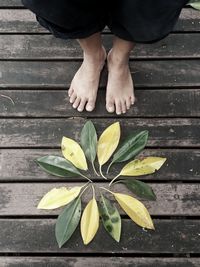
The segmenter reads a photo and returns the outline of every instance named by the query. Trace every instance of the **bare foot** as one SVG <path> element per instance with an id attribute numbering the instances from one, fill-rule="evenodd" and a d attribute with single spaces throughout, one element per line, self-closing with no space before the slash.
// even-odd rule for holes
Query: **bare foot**
<path id="1" fill-rule="evenodd" d="M 100 75 L 106 60 L 106 51 L 104 47 L 102 45 L 102 49 L 100 51 L 95 53 L 95 55 L 85 55 L 84 53 L 84 59 L 81 66 L 77 72 L 76 73 L 71 83 L 70 88 L 68 91 L 68 94 L 70 98 L 70 103 L 72 103 L 73 108 L 77 109 L 80 113 L 81 112 L 85 109 L 84 108 L 88 111 L 92 111 L 94 109 L 96 100 L 99 83 Z"/>
<path id="2" fill-rule="evenodd" d="M 108 54 L 107 58 L 108 74 L 108 80 L 106 92 L 106 108 L 108 112 L 114 112 L 114 111 L 119 115 L 122 113 L 126 113 L 127 110 L 130 109 L 131 105 L 133 105 L 135 100 L 134 91 L 134 87 L 133 82 L 130 71 L 129 65 L 128 58 L 122 60 L 116 55 L 114 53 L 111 48 Z"/>

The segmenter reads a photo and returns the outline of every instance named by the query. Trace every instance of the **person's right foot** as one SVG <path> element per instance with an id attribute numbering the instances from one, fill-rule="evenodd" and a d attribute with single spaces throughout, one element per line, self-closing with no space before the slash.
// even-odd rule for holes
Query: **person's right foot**
<path id="1" fill-rule="evenodd" d="M 122 113 L 126 113 L 126 112 L 130 107 L 130 106 L 134 104 L 135 99 L 134 92 L 134 87 L 132 77 L 130 72 L 129 63 L 127 59 L 119 59 L 117 55 L 113 53 L 112 49 L 111 49 L 108 54 L 107 58 L 108 74 L 108 80 L 106 92 L 106 108 L 108 112 L 114 112 L 114 110 L 118 116 Z"/>
<path id="2" fill-rule="evenodd" d="M 84 108 L 88 111 L 92 111 L 94 109 L 96 100 L 99 83 L 100 75 L 106 60 L 106 51 L 104 47 L 102 47 L 102 48 L 99 52 L 97 51 L 95 55 L 91 55 L 89 56 L 84 55 L 84 59 L 82 64 L 81 66 L 75 75 L 71 83 L 70 88 L 68 91 L 68 94 L 70 98 L 70 103 L 72 103 L 73 108 L 77 109 L 80 113 L 81 112 L 85 109 Z"/>

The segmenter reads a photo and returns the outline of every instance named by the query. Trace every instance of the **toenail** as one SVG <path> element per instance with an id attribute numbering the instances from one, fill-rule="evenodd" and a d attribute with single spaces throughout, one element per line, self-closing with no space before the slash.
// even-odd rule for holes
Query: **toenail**
<path id="1" fill-rule="evenodd" d="M 93 107 L 94 106 L 87 106 L 87 111 L 92 111 Z"/>
<path id="2" fill-rule="evenodd" d="M 108 110 L 112 112 L 113 111 L 113 107 L 111 105 L 110 107 L 109 105 Z"/>

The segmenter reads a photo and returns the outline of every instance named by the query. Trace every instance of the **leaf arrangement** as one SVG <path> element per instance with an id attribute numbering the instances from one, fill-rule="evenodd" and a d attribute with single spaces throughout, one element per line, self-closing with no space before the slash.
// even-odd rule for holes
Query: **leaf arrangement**
<path id="1" fill-rule="evenodd" d="M 105 129 L 98 139 L 95 127 L 91 121 L 87 121 L 84 126 L 81 132 L 80 144 L 71 138 L 63 137 L 61 144 L 61 150 L 63 157 L 51 155 L 38 158 L 36 161 L 43 170 L 55 176 L 68 178 L 81 177 L 87 179 L 87 183 L 82 186 L 54 188 L 43 196 L 38 205 L 37 209 L 54 209 L 64 207 L 56 222 L 55 233 L 57 242 L 60 248 L 68 241 L 80 223 L 80 229 L 82 238 L 85 245 L 89 244 L 93 239 L 98 231 L 100 218 L 105 229 L 110 236 L 118 242 L 120 241 L 122 224 L 120 215 L 118 209 L 104 193 L 110 193 L 127 215 L 138 225 L 144 228 L 150 229 L 154 229 L 153 222 L 147 209 L 135 196 L 149 200 L 156 200 L 156 197 L 151 187 L 143 182 L 136 179 L 135 177 L 154 173 L 157 170 L 159 170 L 166 160 L 166 158 L 156 157 L 148 157 L 140 159 L 135 158 L 143 149 L 146 146 L 148 138 L 148 131 L 135 131 L 131 134 L 120 144 L 121 131 L 119 122 L 114 123 Z M 108 181 L 108 188 L 103 187 L 99 187 L 87 176 L 88 166 L 89 162 L 96 175 Z M 121 170 L 117 176 L 110 178 L 106 176 L 113 164 L 127 161 L 130 160 Z M 120 183 L 126 186 L 134 196 L 111 191 L 111 186 L 116 183 Z M 92 197 L 82 212 L 82 204 L 81 197 L 88 189 L 92 189 Z M 106 175 L 103 173 L 102 168 L 107 162 L 108 164 Z M 96 200 L 96 190 L 99 189 L 99 201 Z M 99 174 L 96 169 L 96 159 L 97 157 L 99 168 Z"/>

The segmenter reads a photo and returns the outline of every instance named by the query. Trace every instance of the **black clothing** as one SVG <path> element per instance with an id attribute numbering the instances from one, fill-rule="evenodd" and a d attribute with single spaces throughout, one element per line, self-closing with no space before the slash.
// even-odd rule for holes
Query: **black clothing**
<path id="1" fill-rule="evenodd" d="M 125 40 L 142 43 L 150 43 L 155 42 L 163 38 L 171 32 L 180 14 L 181 10 L 189 0 L 106 0 L 26 0 L 22 0 L 22 3 L 29 9 L 36 14 L 36 17 L 40 24 L 46 28 L 57 37 L 65 39 L 72 39 L 85 38 L 96 32 L 103 30 L 106 25 L 110 28 L 111 32 L 117 36 Z"/>

